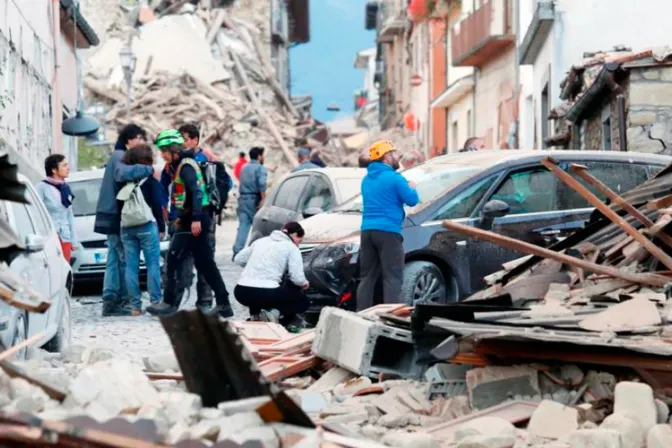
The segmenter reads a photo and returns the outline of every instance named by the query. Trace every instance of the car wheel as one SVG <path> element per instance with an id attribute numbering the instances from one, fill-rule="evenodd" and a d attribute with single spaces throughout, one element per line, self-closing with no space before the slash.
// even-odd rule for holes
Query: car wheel
<path id="1" fill-rule="evenodd" d="M 13 336 L 12 334 L 11 347 L 15 346 L 20 343 L 25 341 L 27 338 L 27 319 L 25 311 L 21 311 L 21 312 L 17 314 L 17 318 L 15 322 Z M 11 359 L 17 361 L 23 361 L 27 359 L 28 348 L 26 347 L 15 354 Z"/>
<path id="2" fill-rule="evenodd" d="M 50 352 L 62 352 L 71 346 L 71 314 L 70 295 L 66 290 L 63 300 L 63 308 L 58 328 L 56 333 L 52 339 L 45 344 L 44 349 Z"/>
<path id="3" fill-rule="evenodd" d="M 440 269 L 434 263 L 423 261 L 414 261 L 409 263 L 405 266 L 403 283 L 401 290 L 401 297 L 403 302 L 411 306 L 424 303 L 429 304 L 442 304 L 446 303 L 446 283 L 443 275 Z"/>

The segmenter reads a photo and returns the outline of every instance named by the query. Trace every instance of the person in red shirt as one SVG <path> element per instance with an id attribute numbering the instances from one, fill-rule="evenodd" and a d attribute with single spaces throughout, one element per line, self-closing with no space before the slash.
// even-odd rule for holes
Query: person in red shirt
<path id="1" fill-rule="evenodd" d="M 234 175 L 237 180 L 240 180 L 240 175 L 243 168 L 247 163 L 246 155 L 243 151 L 239 153 L 239 158 L 234 167 L 233 171 Z"/>

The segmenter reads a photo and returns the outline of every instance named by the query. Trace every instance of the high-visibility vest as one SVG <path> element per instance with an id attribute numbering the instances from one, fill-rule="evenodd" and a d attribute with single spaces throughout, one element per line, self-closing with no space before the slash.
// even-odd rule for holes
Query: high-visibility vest
<path id="1" fill-rule="evenodd" d="M 202 201 L 202 206 L 205 207 L 209 206 L 209 197 L 201 168 L 195 160 L 191 158 L 183 158 L 180 163 L 176 171 L 173 181 L 172 203 L 176 210 L 183 210 L 186 199 L 186 190 L 184 182 L 180 176 L 181 170 L 184 165 L 188 165 L 192 167 L 196 173 L 198 185 L 203 194 Z"/>

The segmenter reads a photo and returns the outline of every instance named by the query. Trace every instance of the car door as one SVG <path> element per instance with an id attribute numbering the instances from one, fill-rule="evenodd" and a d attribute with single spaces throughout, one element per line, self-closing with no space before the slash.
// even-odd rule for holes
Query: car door
<path id="1" fill-rule="evenodd" d="M 265 234 L 267 235 L 275 230 L 279 230 L 286 223 L 292 221 L 298 221 L 304 218 L 298 212 L 300 200 L 302 199 L 307 186 L 311 178 L 311 174 L 307 173 L 288 177 L 282 182 L 267 212 L 269 214 L 265 218 Z"/>
<path id="2" fill-rule="evenodd" d="M 60 242 L 53 225 L 44 206 L 41 202 L 33 187 L 27 183 L 26 199 L 30 202 L 27 206 L 30 217 L 35 229 L 36 234 L 44 238 L 44 255 L 47 261 L 49 284 L 49 298 L 52 302 L 52 305 L 47 312 L 49 325 L 55 324 L 61 304 L 62 293 L 66 283 L 66 263 L 64 259 Z"/>
<path id="3" fill-rule="evenodd" d="M 334 206 L 336 201 L 334 191 L 327 177 L 321 174 L 314 174 L 303 196 L 299 209 L 301 215 L 301 219 L 316 215 L 318 210 L 323 213 Z"/>
<path id="4" fill-rule="evenodd" d="M 49 264 L 44 250 L 32 251 L 28 250 L 21 253 L 12 263 L 12 270 L 28 283 L 33 290 L 44 298 L 50 298 L 50 292 Z M 30 238 L 38 234 L 30 215 L 28 208 L 25 204 L 12 202 L 8 205 L 12 228 L 15 232 L 24 243 Z M 36 313 L 31 313 L 28 318 L 29 324 L 28 337 L 46 329 L 48 321 L 48 317 L 47 313 L 42 314 Z"/>

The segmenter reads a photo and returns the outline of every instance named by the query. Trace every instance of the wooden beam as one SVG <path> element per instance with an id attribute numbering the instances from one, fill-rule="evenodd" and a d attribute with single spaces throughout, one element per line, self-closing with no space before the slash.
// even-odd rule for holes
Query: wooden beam
<path id="1" fill-rule="evenodd" d="M 602 182 L 591 174 L 586 166 L 571 163 L 570 168 L 571 172 L 582 179 L 586 182 L 594 187 L 603 194 L 615 204 L 617 204 L 646 227 L 650 228 L 654 226 L 654 222 L 642 213 L 635 207 L 622 197 L 612 190 Z M 658 233 L 658 238 L 664 242 L 668 247 L 672 248 L 672 236 L 665 233 Z"/>
<path id="2" fill-rule="evenodd" d="M 669 207 L 672 206 L 672 194 L 671 194 L 655 200 L 653 200 L 648 203 L 647 204 L 647 208 L 651 210 L 656 210 Z"/>
<path id="3" fill-rule="evenodd" d="M 559 167 L 557 160 L 549 157 L 542 159 L 541 163 L 550 170 L 560 179 L 579 194 L 604 215 L 649 251 L 653 256 L 670 269 L 672 269 L 672 258 L 650 240 L 631 225 L 574 178 Z"/>
<path id="4" fill-rule="evenodd" d="M 659 275 L 646 273 L 636 274 L 622 271 L 613 267 L 601 265 L 560 253 L 518 240 L 487 231 L 446 220 L 442 223 L 445 228 L 456 231 L 467 236 L 486 241 L 527 254 L 535 255 L 544 258 L 551 259 L 583 269 L 587 271 L 594 272 L 629 281 L 634 283 L 645 284 L 655 286 L 663 286 L 667 284 L 669 280 L 665 277 Z"/>

